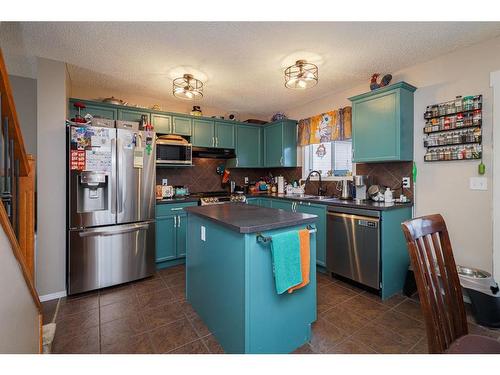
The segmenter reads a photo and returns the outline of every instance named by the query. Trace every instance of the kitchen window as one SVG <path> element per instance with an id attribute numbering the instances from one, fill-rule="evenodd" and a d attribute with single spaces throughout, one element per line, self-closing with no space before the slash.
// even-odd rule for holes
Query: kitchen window
<path id="1" fill-rule="evenodd" d="M 335 141 L 318 144 L 312 144 L 303 147 L 304 173 L 304 178 L 306 178 L 310 171 L 315 170 L 319 171 L 323 179 L 342 179 L 343 176 L 350 175 L 353 167 L 352 162 L 352 142 L 350 141 Z"/>

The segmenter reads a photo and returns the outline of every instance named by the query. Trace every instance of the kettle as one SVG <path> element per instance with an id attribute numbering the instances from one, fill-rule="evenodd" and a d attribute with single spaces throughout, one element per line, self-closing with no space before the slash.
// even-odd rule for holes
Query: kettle
<path id="1" fill-rule="evenodd" d="M 352 198 L 351 191 L 351 181 L 347 180 L 348 179 L 344 179 L 337 182 L 336 189 L 339 191 L 341 191 L 341 195 L 340 199 L 347 200 L 351 199 Z M 339 187 L 339 184 L 341 184 L 341 187 Z"/>

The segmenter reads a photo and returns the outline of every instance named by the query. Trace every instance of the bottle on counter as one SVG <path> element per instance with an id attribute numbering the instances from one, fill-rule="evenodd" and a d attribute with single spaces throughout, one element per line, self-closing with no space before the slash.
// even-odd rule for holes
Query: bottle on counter
<path id="1" fill-rule="evenodd" d="M 387 203 L 392 203 L 393 201 L 393 192 L 389 189 L 391 188 L 387 187 L 385 192 L 384 193 L 384 202 Z"/>

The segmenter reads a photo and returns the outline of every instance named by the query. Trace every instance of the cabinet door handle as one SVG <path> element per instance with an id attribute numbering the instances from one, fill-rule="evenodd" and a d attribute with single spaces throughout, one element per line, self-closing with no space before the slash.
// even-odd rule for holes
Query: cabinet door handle
<path id="1" fill-rule="evenodd" d="M 176 211 L 183 210 L 183 207 L 179 207 L 175 208 L 171 208 L 171 211 Z"/>
<path id="2" fill-rule="evenodd" d="M 238 157 L 237 159 L 236 157 L 236 167 L 238 167 L 239 161 Z"/>
<path id="3" fill-rule="evenodd" d="M 173 227 L 176 228 L 177 220 L 177 216 L 174 216 L 174 218 Z"/>
<path id="4" fill-rule="evenodd" d="M 215 143 L 216 141 L 216 147 L 218 147 L 218 137 L 214 138 L 216 139 Z"/>
<path id="5" fill-rule="evenodd" d="M 283 156 L 281 156 L 280 161 L 280 165 L 283 165 Z"/>
<path id="6" fill-rule="evenodd" d="M 178 224 L 177 227 L 180 227 L 181 225 L 181 216 L 177 216 L 178 220 Z"/>

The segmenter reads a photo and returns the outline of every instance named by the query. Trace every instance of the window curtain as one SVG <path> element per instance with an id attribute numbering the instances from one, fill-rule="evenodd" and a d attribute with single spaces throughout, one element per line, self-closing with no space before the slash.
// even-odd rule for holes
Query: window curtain
<path id="1" fill-rule="evenodd" d="M 351 121 L 352 112 L 351 107 L 346 107 L 331 111 L 305 119 L 300 120 L 298 124 L 298 131 L 299 145 L 304 146 L 308 145 L 341 140 L 350 139 L 352 135 L 352 119 Z"/>

